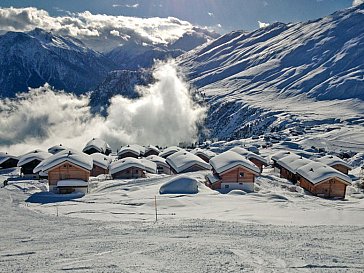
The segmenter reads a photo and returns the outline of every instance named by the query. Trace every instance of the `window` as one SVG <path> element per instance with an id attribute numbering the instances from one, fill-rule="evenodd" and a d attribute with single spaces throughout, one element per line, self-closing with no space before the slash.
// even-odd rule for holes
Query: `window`
<path id="1" fill-rule="evenodd" d="M 225 189 L 228 189 L 229 187 L 229 185 L 225 185 Z"/>
<path id="2" fill-rule="evenodd" d="M 239 185 L 243 185 L 244 184 L 240 182 Z"/>
<path id="3" fill-rule="evenodd" d="M 239 175 L 240 177 L 244 177 L 244 172 L 240 172 Z"/>
<path id="4" fill-rule="evenodd" d="M 140 172 L 137 170 L 135 170 L 135 174 L 138 174 Z"/>

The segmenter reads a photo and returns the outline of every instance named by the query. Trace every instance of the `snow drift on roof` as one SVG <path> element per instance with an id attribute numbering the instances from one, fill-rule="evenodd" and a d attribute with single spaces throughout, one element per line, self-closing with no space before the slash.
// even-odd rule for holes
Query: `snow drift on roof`
<path id="1" fill-rule="evenodd" d="M 56 145 L 49 148 L 48 151 L 49 153 L 54 154 L 58 153 L 59 152 L 67 149 L 67 147 L 66 147 L 61 144 L 60 145 Z"/>
<path id="2" fill-rule="evenodd" d="M 148 155 L 147 159 L 156 163 L 158 167 L 159 166 L 162 166 L 167 168 L 171 168 L 170 167 L 166 162 L 166 159 L 159 156 L 153 155 L 149 156 Z"/>
<path id="3" fill-rule="evenodd" d="M 253 159 L 255 159 L 261 162 L 265 165 L 268 165 L 268 160 L 263 157 L 248 150 L 244 148 L 237 146 L 229 150 L 235 152 L 241 155 L 250 160 Z"/>
<path id="4" fill-rule="evenodd" d="M 155 151 L 158 155 L 160 152 L 160 150 L 156 147 L 152 145 L 148 145 L 145 149 L 145 153 L 148 153 L 150 151 Z"/>
<path id="5" fill-rule="evenodd" d="M 46 172 L 52 168 L 56 166 L 65 162 L 69 162 L 87 170 L 92 170 L 93 166 L 93 161 L 92 157 L 86 154 L 69 149 L 68 149 L 51 156 L 40 163 L 33 171 L 35 173 L 40 172 L 38 171 Z"/>
<path id="6" fill-rule="evenodd" d="M 211 169 L 211 166 L 199 157 L 191 153 L 184 150 L 177 152 L 167 157 L 166 162 L 178 173 L 182 172 L 191 167 L 194 165 L 197 165 L 202 168 L 207 170 Z"/>
<path id="7" fill-rule="evenodd" d="M 296 174 L 297 169 L 303 166 L 312 162 L 313 161 L 299 156 L 295 154 L 290 154 L 292 155 L 288 155 L 278 160 L 277 163 L 279 165 L 286 169 L 292 173 Z"/>
<path id="8" fill-rule="evenodd" d="M 17 164 L 18 167 L 24 166 L 26 164 L 33 161 L 34 160 L 42 161 L 51 156 L 52 156 L 52 154 L 47 152 L 41 151 L 37 151 L 29 153 L 28 153 L 20 157 L 20 158 Z"/>
<path id="9" fill-rule="evenodd" d="M 350 165 L 343 160 L 336 156 L 332 155 L 326 155 L 326 156 L 316 159 L 317 162 L 320 162 L 329 166 L 340 165 L 344 166 L 349 169 L 351 170 L 353 168 Z"/>
<path id="10" fill-rule="evenodd" d="M 7 161 L 7 160 L 12 159 L 18 160 L 19 158 L 16 156 L 11 155 L 7 153 L 0 152 L 0 164 L 1 164 Z"/>
<path id="11" fill-rule="evenodd" d="M 230 169 L 240 166 L 245 168 L 249 170 L 255 174 L 258 175 L 260 174 L 260 169 L 254 164 L 243 156 L 235 152 L 230 150 L 220 154 L 211 159 L 210 162 L 211 166 L 213 167 L 216 172 L 220 174 Z"/>
<path id="12" fill-rule="evenodd" d="M 216 156 L 216 153 L 212 152 L 212 151 L 199 148 L 197 148 L 193 150 L 190 152 L 198 156 L 203 156 L 210 159 L 215 156 Z"/>
<path id="13" fill-rule="evenodd" d="M 160 194 L 197 194 L 198 192 L 198 181 L 195 179 L 187 176 L 181 175 L 183 176 L 178 176 L 173 178 L 167 182 L 163 184 L 160 188 Z"/>
<path id="14" fill-rule="evenodd" d="M 144 158 L 140 159 L 140 161 L 144 164 L 145 168 L 146 171 L 150 173 L 157 173 L 157 164 L 154 162 L 148 159 Z"/>
<path id="15" fill-rule="evenodd" d="M 282 158 L 286 156 L 294 154 L 293 152 L 287 151 L 281 151 L 279 152 L 278 152 L 271 156 L 271 160 L 276 161 L 277 161 Z"/>
<path id="16" fill-rule="evenodd" d="M 331 167 L 319 162 L 316 162 L 312 161 L 312 162 L 303 166 L 298 169 L 297 170 L 297 174 L 298 174 L 313 184 L 318 184 L 328 179 L 336 177 L 343 181 L 350 186 L 351 182 L 351 181 L 350 177 L 342 173 Z"/>
<path id="17" fill-rule="evenodd" d="M 93 160 L 93 164 L 100 167 L 104 169 L 108 169 L 109 166 L 111 162 L 111 158 L 110 157 L 105 155 L 106 154 L 98 153 L 94 153 L 89 156 L 91 156 Z"/>
<path id="18" fill-rule="evenodd" d="M 109 170 L 110 174 L 114 174 L 121 171 L 125 170 L 132 167 L 141 169 L 146 170 L 146 168 L 144 164 L 138 159 L 130 157 L 126 157 L 126 158 L 121 159 L 110 164 Z"/>
<path id="19" fill-rule="evenodd" d="M 175 146 L 171 146 L 169 147 L 168 147 L 162 151 L 159 155 L 160 157 L 164 157 L 165 158 L 179 151 L 183 150 L 182 148 Z"/>
<path id="20" fill-rule="evenodd" d="M 128 145 L 121 148 L 117 154 L 119 156 L 123 155 L 121 154 L 130 153 L 135 154 L 137 156 L 143 155 L 145 152 L 145 148 L 141 146 L 136 144 L 131 144 L 133 145 Z"/>
<path id="21" fill-rule="evenodd" d="M 94 149 L 101 153 L 107 153 L 107 151 L 110 151 L 111 153 L 111 149 L 110 147 L 103 139 L 97 138 L 93 138 L 88 142 L 82 151 L 85 152 L 91 149 Z"/>

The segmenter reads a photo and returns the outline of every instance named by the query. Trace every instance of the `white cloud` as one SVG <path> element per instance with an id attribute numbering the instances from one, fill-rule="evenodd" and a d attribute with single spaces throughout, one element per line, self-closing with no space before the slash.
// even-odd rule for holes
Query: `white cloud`
<path id="1" fill-rule="evenodd" d="M 263 28 L 269 26 L 269 23 L 265 23 L 260 21 L 258 21 L 259 28 Z"/>
<path id="2" fill-rule="evenodd" d="M 105 37 L 111 39 L 109 47 L 117 46 L 126 36 L 132 37 L 142 42 L 158 44 L 166 44 L 174 41 L 180 38 L 187 32 L 193 32 L 194 26 L 187 21 L 183 21 L 173 17 L 163 18 L 153 17 L 155 18 L 141 18 L 122 16 L 114 16 L 102 14 L 93 14 L 87 11 L 80 13 L 70 13 L 63 16 L 50 16 L 47 11 L 37 9 L 33 7 L 25 8 L 0 8 L 0 30 L 11 31 L 29 31 L 37 27 L 50 31 L 57 34 L 66 35 L 79 38 L 89 46 L 102 51 L 104 44 Z M 120 38 L 110 33 L 111 31 L 118 31 Z"/>
<path id="3" fill-rule="evenodd" d="M 137 8 L 139 7 L 139 3 L 135 3 L 137 4 L 113 4 L 112 7 L 120 7 L 133 8 Z"/>
<path id="4" fill-rule="evenodd" d="M 215 16 L 214 15 L 214 13 L 210 12 L 208 12 L 208 15 L 211 17 Z"/>
<path id="5" fill-rule="evenodd" d="M 263 1 L 263 6 L 266 7 L 270 4 L 266 1 Z"/>
<path id="6" fill-rule="evenodd" d="M 28 93 L 22 94 L 15 100 L 7 99 L 0 101 L 0 150 L 19 154 L 35 148 L 45 149 L 56 144 L 62 144 L 69 147 L 81 150 L 87 141 L 93 137 L 101 137 L 111 144 L 114 149 L 128 143 L 169 145 L 196 140 L 197 130 L 197 124 L 202 121 L 205 116 L 205 109 L 195 104 L 192 100 L 187 85 L 178 75 L 177 69 L 173 63 L 166 63 L 157 67 L 154 73 L 155 83 L 147 87 L 139 87 L 139 92 L 143 95 L 140 99 L 130 100 L 120 96 L 112 98 L 107 117 L 93 116 L 88 106 L 88 97 L 81 97 L 56 91 L 46 85 L 41 88 L 33 89 Z"/>
<path id="7" fill-rule="evenodd" d="M 357 6 L 364 3 L 364 0 L 353 0 L 353 1 L 352 5 L 355 6 Z"/>

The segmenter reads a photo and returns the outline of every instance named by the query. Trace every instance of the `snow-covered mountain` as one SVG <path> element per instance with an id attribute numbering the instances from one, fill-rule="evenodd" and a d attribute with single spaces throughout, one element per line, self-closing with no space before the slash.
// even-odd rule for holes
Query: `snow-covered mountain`
<path id="1" fill-rule="evenodd" d="M 0 37 L 0 97 L 13 97 L 15 93 L 28 90 L 28 87 L 38 87 L 42 85 L 46 82 L 58 89 L 62 89 L 78 93 L 83 93 L 98 84 L 115 66 L 111 61 L 101 54 L 88 48 L 80 41 L 76 39 L 52 34 L 41 29 L 36 29 L 29 32 L 8 32 Z"/>
<path id="2" fill-rule="evenodd" d="M 187 32 L 180 38 L 167 44 L 163 44 L 147 43 L 146 41 L 134 38 L 130 38 L 126 41 L 105 54 L 109 59 L 114 61 L 119 69 L 123 69 L 136 70 L 140 68 L 149 68 L 154 64 L 154 60 L 164 60 L 170 58 L 175 58 L 188 51 L 220 36 L 216 33 L 212 32 L 203 29 L 195 28 L 191 32 Z"/>
<path id="3" fill-rule="evenodd" d="M 335 123 L 340 122 L 363 122 L 364 102 L 364 5 L 337 12 L 327 17 L 313 21 L 290 24 L 276 23 L 249 33 L 242 31 L 236 31 L 225 35 L 220 38 L 199 47 L 179 57 L 179 64 L 185 68 L 191 81 L 205 96 L 210 108 L 207 123 L 213 136 L 221 138 L 250 136 L 273 130 L 279 130 L 292 126 L 325 122 Z"/>
<path id="4" fill-rule="evenodd" d="M 91 108 L 94 113 L 100 113 L 106 115 L 106 111 L 107 107 L 110 103 L 109 99 L 110 100 L 113 96 L 118 95 L 132 99 L 139 97 L 139 92 L 138 94 L 135 88 L 137 86 L 144 86 L 149 84 L 153 82 L 152 72 L 148 69 L 140 69 L 136 71 L 126 70 L 119 70 L 111 71 L 103 81 L 91 92 L 90 99 L 90 104 Z"/>

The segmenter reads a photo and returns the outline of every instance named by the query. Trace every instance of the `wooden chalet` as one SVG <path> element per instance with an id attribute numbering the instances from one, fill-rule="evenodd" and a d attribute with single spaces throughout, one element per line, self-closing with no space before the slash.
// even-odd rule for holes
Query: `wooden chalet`
<path id="1" fill-rule="evenodd" d="M 212 167 L 213 173 L 206 176 L 206 185 L 211 188 L 215 190 L 228 191 L 235 189 L 239 189 L 250 192 L 254 191 L 254 187 L 255 177 L 260 174 L 260 169 L 254 164 L 243 156 L 233 151 L 227 151 L 223 153 L 216 156 L 209 161 Z"/>
<path id="2" fill-rule="evenodd" d="M 329 166 L 347 175 L 352 168 L 348 163 L 336 156 L 332 155 L 326 155 L 326 156 L 316 159 L 317 162 L 320 162 Z"/>
<path id="3" fill-rule="evenodd" d="M 208 163 L 210 159 L 214 157 L 215 156 L 217 155 L 213 152 L 208 150 L 200 149 L 202 148 L 197 148 L 193 150 L 190 152 L 196 155 L 206 162 Z"/>
<path id="4" fill-rule="evenodd" d="M 108 174 L 109 172 L 109 166 L 111 162 L 111 158 L 109 156 L 99 153 L 92 153 L 91 156 L 93 160 L 93 167 L 90 174 L 91 176 L 95 177 L 102 174 Z"/>
<path id="5" fill-rule="evenodd" d="M 183 149 L 177 146 L 171 146 L 166 148 L 161 152 L 160 152 L 159 156 L 165 158 L 166 158 L 171 155 L 182 150 L 183 150 Z"/>
<path id="6" fill-rule="evenodd" d="M 170 174 L 172 173 L 171 170 L 170 166 L 169 166 L 164 158 L 154 155 L 150 155 L 152 156 L 148 156 L 147 159 L 156 163 L 157 167 L 157 173 L 160 174 Z"/>
<path id="7" fill-rule="evenodd" d="M 103 139 L 98 138 L 94 138 L 90 140 L 83 149 L 82 151 L 87 154 L 100 153 L 107 155 L 109 155 L 112 151 L 110 147 Z"/>
<path id="8" fill-rule="evenodd" d="M 0 169 L 4 169 L 17 167 L 17 164 L 19 160 L 19 158 L 15 156 L 13 156 L 7 153 L 0 152 Z"/>
<path id="9" fill-rule="evenodd" d="M 145 148 L 144 157 L 154 156 L 158 156 L 160 152 L 160 151 L 157 147 L 150 145 Z"/>
<path id="10" fill-rule="evenodd" d="M 38 179 L 39 175 L 33 172 L 35 167 L 39 165 L 42 161 L 53 155 L 49 153 L 39 150 L 34 150 L 20 157 L 17 166 L 21 168 L 21 172 L 23 176 L 31 178 Z"/>
<path id="11" fill-rule="evenodd" d="M 177 174 L 178 173 L 182 173 L 199 171 L 204 170 L 210 170 L 211 168 L 210 164 L 207 163 L 199 157 L 191 153 L 184 150 L 174 153 L 167 157 L 166 161 L 167 163 L 170 167 L 173 173 Z"/>
<path id="12" fill-rule="evenodd" d="M 132 157 L 128 157 L 113 162 L 111 163 L 109 168 L 109 172 L 113 179 L 131 179 L 142 178 L 146 177 L 146 168 L 144 164 L 138 159 Z"/>
<path id="13" fill-rule="evenodd" d="M 291 155 L 286 156 L 278 160 L 276 164 L 280 166 L 280 177 L 285 178 L 295 183 L 297 182 L 298 178 L 296 173 L 297 169 L 303 166 L 312 162 L 313 161 L 302 157 L 295 154 L 291 154 Z"/>
<path id="14" fill-rule="evenodd" d="M 235 152 L 245 157 L 245 158 L 249 160 L 257 166 L 260 170 L 260 172 L 262 172 L 264 166 L 268 166 L 268 160 L 258 154 L 251 152 L 248 150 L 244 148 L 237 146 L 229 150 Z"/>
<path id="15" fill-rule="evenodd" d="M 62 193 L 69 193 L 75 191 L 87 192 L 88 187 L 85 187 L 86 184 L 82 182 L 88 182 L 93 165 L 92 157 L 86 154 L 78 152 L 71 150 L 64 150 L 48 158 L 40 163 L 34 170 L 34 172 L 43 172 L 48 173 L 48 177 L 49 189 L 51 191 Z M 61 182 L 59 186 L 58 184 L 59 181 L 63 181 L 66 180 L 70 180 L 73 182 Z"/>
<path id="16" fill-rule="evenodd" d="M 145 148 L 141 146 L 136 144 L 131 144 L 133 145 L 128 145 L 123 147 L 119 150 L 117 154 L 118 158 L 119 159 L 131 157 L 135 158 L 139 158 L 140 156 L 144 155 L 145 149 Z"/>
<path id="17" fill-rule="evenodd" d="M 346 191 L 346 187 L 351 184 L 351 180 L 349 176 L 331 167 L 319 162 L 312 162 L 305 165 L 297 170 L 297 174 L 299 178 L 299 185 L 306 190 L 317 196 L 327 198 L 345 198 Z"/>

